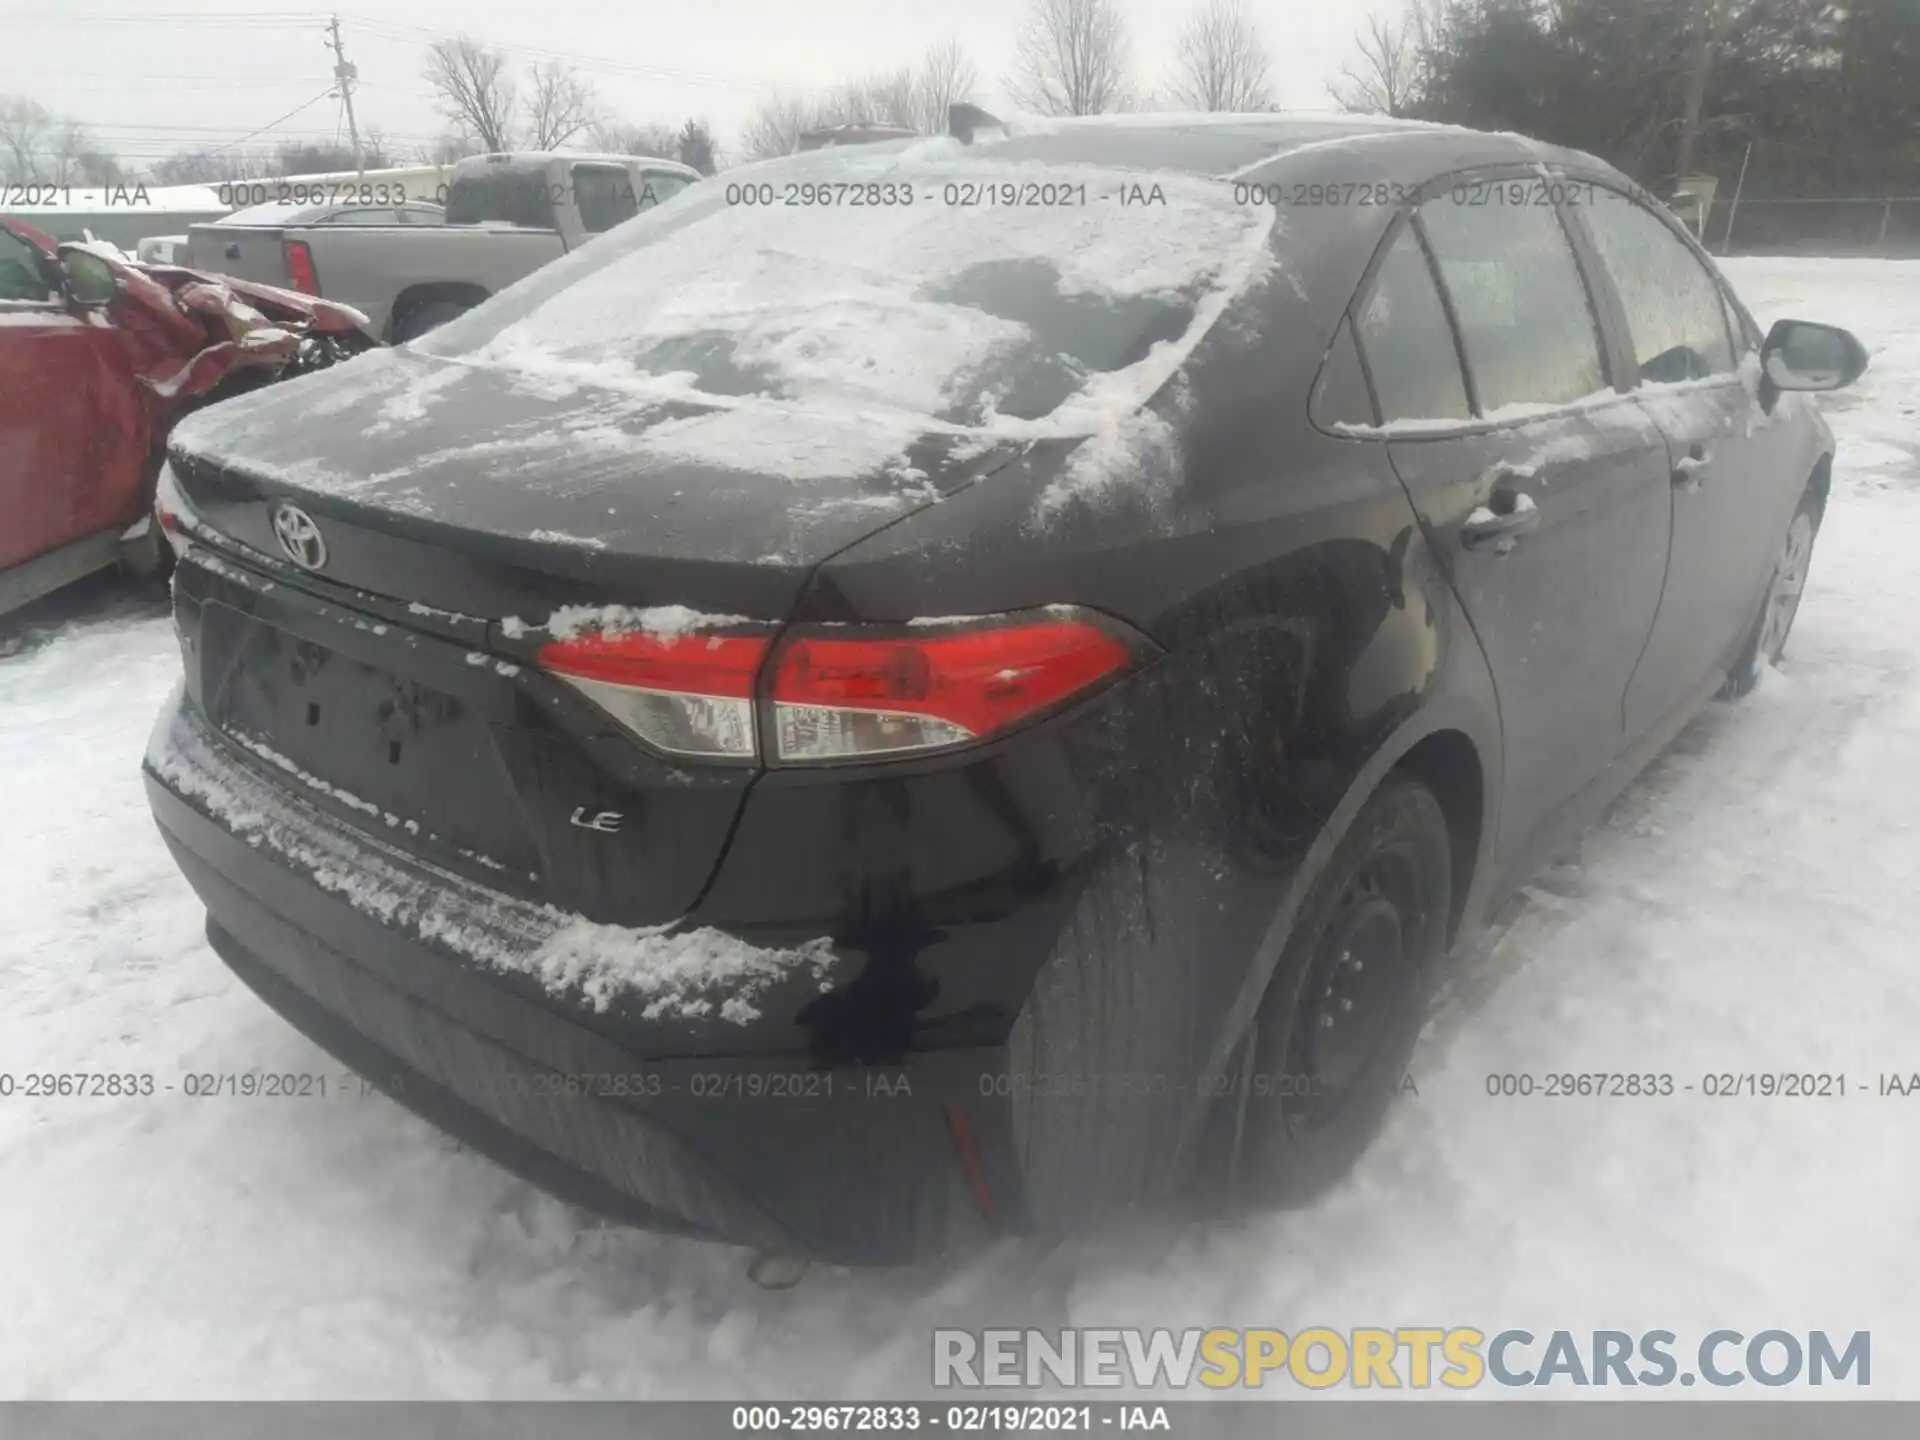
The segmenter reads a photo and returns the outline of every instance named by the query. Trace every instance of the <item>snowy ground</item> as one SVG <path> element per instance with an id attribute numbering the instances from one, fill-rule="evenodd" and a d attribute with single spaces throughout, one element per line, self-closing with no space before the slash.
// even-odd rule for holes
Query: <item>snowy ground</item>
<path id="1" fill-rule="evenodd" d="M 1875 1395 L 1920 1396 L 1920 1241 L 1911 1214 L 1920 1172 L 1920 1098 L 1497 1100 L 1484 1093 L 1488 1071 L 1667 1071 L 1692 1084 L 1709 1071 L 1842 1070 L 1855 1090 L 1920 1067 L 1920 851 L 1913 810 L 1920 740 L 1920 262 L 1741 259 L 1728 267 L 1763 322 L 1788 313 L 1852 326 L 1875 352 L 1867 380 L 1828 405 L 1841 438 L 1835 493 L 1786 669 L 1742 707 L 1713 707 L 1641 781 L 1587 844 L 1583 871 L 1545 896 L 1423 1040 L 1409 1097 L 1352 1182 L 1314 1210 L 1199 1230 L 1147 1219 L 1051 1251 L 1012 1242 L 961 1269 L 875 1274 L 818 1271 L 789 1293 L 751 1289 L 738 1251 L 601 1228 L 497 1172 L 382 1099 L 0 1099 L 0 1397 L 866 1396 L 917 1392 L 927 1383 L 930 1325 L 1443 1325 L 1584 1330 L 1872 1330 Z M 0 673 L 0 1071 L 338 1071 L 234 981 L 203 944 L 200 911 L 148 821 L 135 766 L 153 711 L 180 664 L 162 608 L 102 584 L 42 607 Z"/>

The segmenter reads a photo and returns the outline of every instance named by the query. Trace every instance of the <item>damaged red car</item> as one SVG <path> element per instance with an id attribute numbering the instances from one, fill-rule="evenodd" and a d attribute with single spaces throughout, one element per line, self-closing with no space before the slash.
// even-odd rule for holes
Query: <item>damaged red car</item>
<path id="1" fill-rule="evenodd" d="M 349 307 L 278 289 L 166 266 L 145 266 L 117 258 L 104 247 L 62 243 L 17 220 L 0 220 L 0 615 L 96 571 L 118 564 L 140 577 L 158 575 L 171 555 L 151 517 L 154 489 L 169 428 L 183 413 L 261 384 L 335 363 L 374 345 L 361 315 Z"/>

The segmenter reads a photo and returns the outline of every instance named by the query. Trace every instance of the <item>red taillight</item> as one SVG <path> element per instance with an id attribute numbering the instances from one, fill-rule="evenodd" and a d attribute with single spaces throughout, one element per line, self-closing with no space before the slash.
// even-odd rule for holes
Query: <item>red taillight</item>
<path id="1" fill-rule="evenodd" d="M 773 641 L 768 635 L 594 631 L 549 641 L 538 650 L 538 664 L 585 695 L 649 745 L 680 756 L 801 763 L 885 757 L 942 748 L 990 737 L 1110 678 L 1135 658 L 1130 645 L 1095 623 L 1065 617 L 923 625 L 908 634 L 865 635 L 853 627 L 797 632 L 781 643 L 763 694 L 772 704 L 776 734 L 763 755 L 756 722 L 756 686 Z"/>
<path id="2" fill-rule="evenodd" d="M 1129 647 L 1103 629 L 1081 620 L 1052 619 L 886 638 L 801 634 L 781 646 L 771 687 L 776 722 L 775 757 L 784 763 L 874 757 L 942 747 L 991 736 L 1114 675 L 1132 659 Z"/>
<path id="3" fill-rule="evenodd" d="M 297 240 L 287 240 L 282 243 L 286 267 L 292 288 L 317 297 L 320 293 L 317 278 L 317 274 L 310 249 L 307 243 Z"/>
<path id="4" fill-rule="evenodd" d="M 669 753 L 715 758 L 751 759 L 756 753 L 753 702 L 753 684 L 770 642 L 763 636 L 593 632 L 579 637 L 550 641 L 537 652 L 541 667 L 562 677 L 643 739 Z"/>

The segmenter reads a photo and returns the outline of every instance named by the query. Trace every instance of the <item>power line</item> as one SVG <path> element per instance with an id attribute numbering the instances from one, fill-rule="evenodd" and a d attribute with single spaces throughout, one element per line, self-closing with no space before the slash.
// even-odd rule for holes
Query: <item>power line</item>
<path id="1" fill-rule="evenodd" d="M 311 25 L 315 16 L 296 12 L 236 12 L 212 15 L 183 12 L 154 12 L 146 14 L 39 14 L 9 18 L 10 26 L 18 18 L 38 23 L 78 27 L 141 28 L 194 26 L 206 30 L 243 29 L 295 31 Z M 649 65 L 512 42 L 481 41 L 490 48 L 528 56 L 566 61 L 576 68 L 601 73 L 677 81 L 684 84 L 755 91 L 777 88 L 811 89 L 820 87 L 762 77 Z M 399 43 L 425 45 L 437 40 L 456 38 L 452 32 L 356 14 L 343 16 L 379 37 Z"/>
<path id="2" fill-rule="evenodd" d="M 207 153 L 214 154 L 244 144 L 332 95 L 332 88 L 330 87 L 277 119 L 237 140 L 211 148 Z"/>
<path id="3" fill-rule="evenodd" d="M 591 72 L 678 81 L 685 84 L 758 91 L 775 88 L 814 89 L 823 87 L 774 80 L 768 77 L 736 75 L 641 64 L 520 43 L 479 40 L 486 48 L 544 59 L 564 60 L 577 68 Z M 358 15 L 347 17 L 382 39 L 425 46 L 439 40 L 459 38 L 452 32 Z"/>
<path id="4" fill-rule="evenodd" d="M 7 15 L 9 29 L 26 26 L 87 27 L 140 29 L 161 27 L 169 29 L 189 28 L 251 30 L 294 30 L 308 28 L 314 16 L 295 12 L 213 15 L 202 13 L 84 14 L 49 12 L 14 13 Z"/>
<path id="5" fill-rule="evenodd" d="M 109 124 L 89 125 L 88 128 L 108 134 L 125 133 L 140 137 L 164 138 L 169 136 L 203 134 L 222 135 L 231 133 L 233 126 L 172 125 L 160 124 Z M 330 98 L 334 92 L 330 86 L 318 99 Z M 320 129 L 298 133 L 321 134 Z M 310 100 L 307 104 L 317 103 Z"/>
<path id="6" fill-rule="evenodd" d="M 211 79 L 204 72 L 190 75 L 142 74 L 141 80 L 169 82 L 169 88 L 190 88 L 172 82 L 198 82 L 205 88 L 241 89 L 254 88 L 283 88 L 288 84 L 308 84 L 314 78 L 311 74 L 266 76 L 256 76 L 250 79 Z M 101 81 L 94 70 L 65 75 L 36 69 L 29 78 L 23 79 L 8 79 L 0 83 L 12 86 L 22 85 L 63 84 L 73 81 L 94 81 L 96 88 L 107 88 L 124 92 L 127 88 L 126 81 Z"/>

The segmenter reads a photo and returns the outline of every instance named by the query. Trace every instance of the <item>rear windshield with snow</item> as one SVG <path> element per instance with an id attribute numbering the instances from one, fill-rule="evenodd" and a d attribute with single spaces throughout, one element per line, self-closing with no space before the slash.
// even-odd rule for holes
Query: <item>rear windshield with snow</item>
<path id="1" fill-rule="evenodd" d="M 1046 418 L 1099 382 L 1165 353 L 1219 311 L 1221 294 L 1245 278 L 1263 250 L 1273 211 L 1234 204 L 1230 186 L 1200 177 L 997 160 L 990 148 L 940 139 L 874 149 L 832 149 L 726 173 L 627 223 L 419 343 L 419 350 L 548 376 L 727 397 L 755 396 L 838 410 L 884 410 L 970 427 Z"/>
<path id="2" fill-rule="evenodd" d="M 456 174 L 447 196 L 445 219 L 451 225 L 505 223 L 528 228 L 555 229 L 555 203 L 544 165 L 518 165 L 502 162 Z"/>

